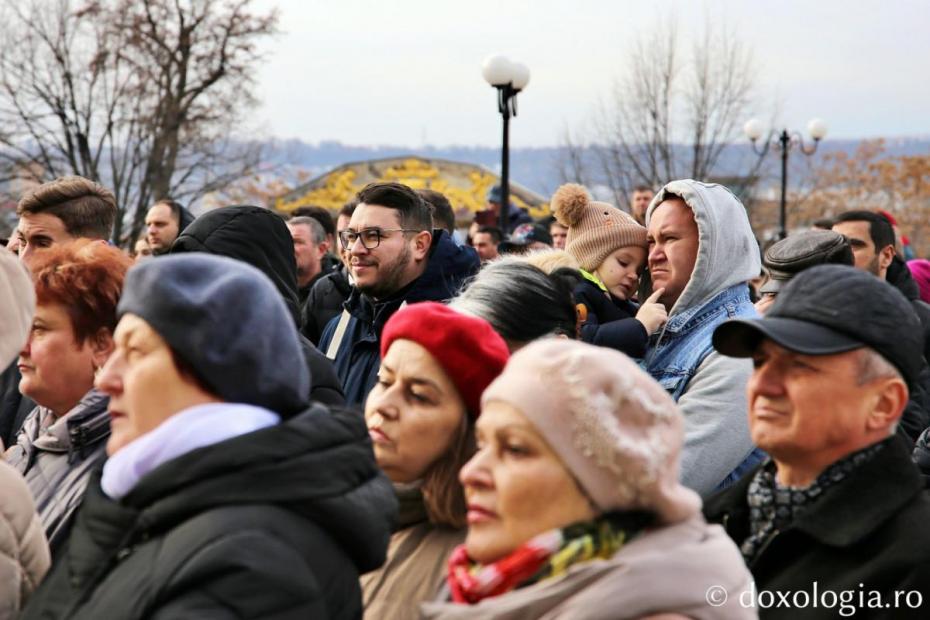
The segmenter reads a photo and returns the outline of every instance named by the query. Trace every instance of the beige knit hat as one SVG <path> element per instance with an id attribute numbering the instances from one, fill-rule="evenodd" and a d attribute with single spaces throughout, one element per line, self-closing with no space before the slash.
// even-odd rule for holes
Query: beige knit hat
<path id="1" fill-rule="evenodd" d="M 654 512 L 662 523 L 673 523 L 687 519 L 700 510 L 701 502 L 699 495 L 679 483 L 679 464 L 684 435 L 684 419 L 677 406 L 665 390 L 628 357 L 618 351 L 571 340 L 553 338 L 535 341 L 512 355 L 502 374 L 487 388 L 482 397 L 482 407 L 493 401 L 504 402 L 518 409 L 535 427 L 557 454 L 599 511 L 645 509 Z"/>
<path id="2" fill-rule="evenodd" d="M 590 200 L 586 188 L 577 184 L 563 184 L 554 194 L 550 204 L 556 218 L 561 225 L 568 227 L 566 242 L 566 250 L 575 257 L 582 269 L 591 272 L 598 268 L 608 255 L 622 247 L 634 245 L 647 248 L 646 229 L 635 221 L 630 215 L 607 203 Z"/>
<path id="3" fill-rule="evenodd" d="M 32 321 L 35 305 L 35 295 L 33 283 L 26 269 L 13 254 L 0 247 L 0 368 L 5 368 L 20 350 L 26 341 Z"/>

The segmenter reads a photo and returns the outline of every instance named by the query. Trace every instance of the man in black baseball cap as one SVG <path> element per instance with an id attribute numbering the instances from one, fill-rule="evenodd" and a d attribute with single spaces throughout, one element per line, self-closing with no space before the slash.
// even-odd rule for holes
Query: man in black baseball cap
<path id="1" fill-rule="evenodd" d="M 874 590 L 893 604 L 894 590 L 930 591 L 930 532 L 916 525 L 930 521 L 930 504 L 906 443 L 894 432 L 923 363 L 919 321 L 904 296 L 889 284 L 846 265 L 822 265 L 800 272 L 780 292 L 765 318 L 731 320 L 717 327 L 713 337 L 714 348 L 724 355 L 753 358 L 754 370 L 747 387 L 752 441 L 771 456 L 765 463 L 731 487 L 706 501 L 705 512 L 709 520 L 723 524 L 742 552 L 754 576 L 757 590 L 774 592 Z M 796 617 L 796 609 L 769 608 L 768 617 Z M 906 617 L 912 610 L 896 608 L 889 617 Z"/>

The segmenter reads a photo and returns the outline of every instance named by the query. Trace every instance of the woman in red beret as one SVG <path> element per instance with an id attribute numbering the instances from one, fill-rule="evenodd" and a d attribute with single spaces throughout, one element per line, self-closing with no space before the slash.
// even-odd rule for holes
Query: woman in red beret
<path id="1" fill-rule="evenodd" d="M 369 395 L 364 412 L 378 463 L 392 481 L 400 503 L 399 519 L 382 568 L 361 578 L 366 618 L 417 619 L 419 603 L 433 598 L 444 579 L 446 561 L 452 549 L 465 539 L 466 505 L 457 472 L 475 451 L 473 431 L 482 392 L 503 369 L 509 356 L 505 341 L 482 319 L 463 315 L 441 304 L 431 302 L 409 305 L 396 313 L 384 326 L 378 382 Z"/>

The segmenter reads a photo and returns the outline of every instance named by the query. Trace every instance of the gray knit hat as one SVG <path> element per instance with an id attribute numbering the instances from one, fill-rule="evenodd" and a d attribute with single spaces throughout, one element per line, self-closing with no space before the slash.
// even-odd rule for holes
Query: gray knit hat
<path id="1" fill-rule="evenodd" d="M 646 229 L 635 221 L 630 215 L 607 203 L 591 201 L 585 188 L 577 184 L 565 184 L 558 188 L 551 200 L 551 207 L 559 223 L 568 228 L 565 248 L 578 262 L 582 269 L 591 272 L 598 268 L 607 257 L 619 248 L 634 245 L 647 248 Z"/>
<path id="2" fill-rule="evenodd" d="M 273 283 L 257 269 L 240 261 L 207 254 L 193 253 L 160 257 L 137 265 L 128 272 L 118 310 L 119 317 L 130 312 L 145 320 L 197 374 L 217 396 L 228 402 L 252 404 L 270 409 L 285 418 L 298 413 L 307 406 L 310 380 L 294 323 Z"/>
<path id="3" fill-rule="evenodd" d="M 21 349 L 28 336 L 35 308 L 35 294 L 33 284 L 26 269 L 12 253 L 0 247 L 0 368 L 5 368 Z"/>

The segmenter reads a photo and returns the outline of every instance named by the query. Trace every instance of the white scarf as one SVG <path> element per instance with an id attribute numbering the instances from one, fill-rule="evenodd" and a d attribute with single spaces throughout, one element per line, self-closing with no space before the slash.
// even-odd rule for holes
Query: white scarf
<path id="1" fill-rule="evenodd" d="M 142 478 L 162 464 L 198 448 L 210 445 L 280 423 L 280 416 L 269 410 L 251 405 L 235 403 L 214 403 L 190 407 L 170 417 L 153 430 L 135 439 L 109 458 L 104 466 L 101 483 L 104 493 L 112 499 L 119 500 L 128 494 Z"/>

